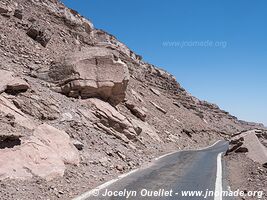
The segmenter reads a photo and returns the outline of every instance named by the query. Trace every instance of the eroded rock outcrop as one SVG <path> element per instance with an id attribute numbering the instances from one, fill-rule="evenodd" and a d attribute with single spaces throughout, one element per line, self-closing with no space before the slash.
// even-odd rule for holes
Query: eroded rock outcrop
<path id="1" fill-rule="evenodd" d="M 24 113 L 39 119 L 42 120 L 54 120 L 58 118 L 60 113 L 59 109 L 60 107 L 54 99 L 47 96 L 40 98 L 38 95 L 30 93 L 24 93 L 24 95 L 19 98 L 15 98 L 12 100 L 14 105 L 20 110 Z"/>
<path id="2" fill-rule="evenodd" d="M 267 150 L 265 146 L 263 146 L 256 134 L 257 132 L 257 130 L 250 130 L 252 131 L 243 132 L 233 137 L 230 142 L 231 147 L 230 148 L 228 151 L 228 153 L 234 152 L 237 153 L 247 153 L 247 156 L 254 161 L 259 163 L 262 164 L 266 163 L 267 161 Z"/>
<path id="3" fill-rule="evenodd" d="M 79 97 L 83 98 L 98 97 L 115 105 L 116 105 L 125 99 L 125 92 L 129 79 L 128 66 L 106 49 L 98 48 L 87 48 L 80 52 L 72 54 L 61 62 L 56 64 L 50 68 L 49 77 L 50 79 L 60 85 L 60 92 L 68 96 L 77 98 Z"/>
<path id="4" fill-rule="evenodd" d="M 162 142 L 162 141 L 158 134 L 156 129 L 148 124 L 149 123 L 138 120 L 132 119 L 131 121 L 133 125 L 135 130 L 140 132 L 139 133 L 139 134 L 143 134 L 148 136 L 153 140 L 158 142 Z"/>
<path id="5" fill-rule="evenodd" d="M 146 109 L 144 108 L 140 108 L 131 101 L 129 101 L 129 100 L 125 102 L 125 105 L 132 113 L 133 114 L 137 117 L 141 119 L 143 121 L 145 121 L 146 115 Z"/>
<path id="6" fill-rule="evenodd" d="M 88 101 L 96 108 L 96 109 L 94 113 L 100 120 L 100 121 L 101 122 L 97 123 L 100 128 L 104 129 L 107 133 L 112 134 L 121 139 L 125 141 L 133 139 L 137 136 L 137 134 L 131 122 L 124 116 L 108 103 L 101 100 L 99 99 L 93 98 Z"/>

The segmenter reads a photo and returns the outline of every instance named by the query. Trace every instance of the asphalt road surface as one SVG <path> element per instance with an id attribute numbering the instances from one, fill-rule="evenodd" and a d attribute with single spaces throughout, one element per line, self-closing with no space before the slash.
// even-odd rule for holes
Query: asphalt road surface
<path id="1" fill-rule="evenodd" d="M 224 179 L 225 174 L 224 165 L 218 157 L 228 149 L 228 142 L 224 141 L 220 141 L 205 149 L 192 151 L 181 151 L 168 155 L 157 160 L 147 167 L 139 170 L 112 183 L 94 190 L 90 191 L 90 197 L 86 198 L 88 200 L 117 200 L 134 199 L 138 200 L 143 199 L 153 200 L 182 199 L 199 200 L 203 199 L 210 200 L 216 200 L 227 199 L 222 197 L 214 197 L 210 191 L 214 191 L 218 188 L 217 182 L 220 184 L 219 188 L 226 190 L 226 185 Z M 191 193 L 191 197 L 185 194 L 186 190 L 192 192 L 197 190 L 198 194 Z M 217 181 L 218 171 L 222 171 L 221 180 Z M 208 191 L 210 195 L 206 195 Z M 201 197 L 199 192 L 202 192 Z"/>

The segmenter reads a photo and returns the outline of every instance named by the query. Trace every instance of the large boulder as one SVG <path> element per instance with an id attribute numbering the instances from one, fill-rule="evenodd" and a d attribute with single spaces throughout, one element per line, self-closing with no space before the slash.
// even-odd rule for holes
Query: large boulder
<path id="1" fill-rule="evenodd" d="M 77 98 L 79 97 L 83 98 L 97 97 L 109 102 L 114 105 L 119 103 L 125 99 L 125 93 L 129 79 L 129 74 L 128 70 L 127 65 L 123 62 L 116 56 L 113 55 L 109 50 L 102 48 L 87 48 L 83 50 L 75 53 L 65 58 L 60 62 L 55 64 L 50 68 L 49 77 L 50 79 L 60 85 L 60 92 L 68 96 Z"/>
<path id="2" fill-rule="evenodd" d="M 8 178 L 11 179 L 30 179 L 34 175 L 42 177 L 50 180 L 54 178 L 59 176 L 63 176 L 64 171 L 65 167 L 64 163 L 52 149 L 44 144 L 39 140 L 33 137 L 29 141 L 19 146 L 17 146 L 11 149 L 8 148 L 4 149 L 0 149 L 0 180 Z"/>
<path id="3" fill-rule="evenodd" d="M 8 178 L 13 179 L 29 179 L 34 176 L 39 176 L 48 180 L 63 176 L 65 169 L 65 164 L 79 165 L 79 155 L 77 150 L 72 143 L 68 134 L 53 127 L 47 124 L 39 125 L 29 117 L 22 112 L 8 99 L 10 96 L 4 93 L 0 95 L 0 173 L 0 180 Z"/>
<path id="4" fill-rule="evenodd" d="M 20 78 L 15 76 L 14 73 L 6 70 L 0 70 L 0 93 L 1 93 L 5 91 L 9 93 L 14 93 L 23 92 L 27 90 L 30 87 L 28 83 L 24 80 Z"/>
<path id="5" fill-rule="evenodd" d="M 0 149 L 0 179 L 4 179 L 8 178 L 13 179 L 28 179 L 33 176 L 37 176 L 50 180 L 58 177 L 63 176 L 65 169 L 65 164 L 79 165 L 79 155 L 76 149 L 71 143 L 69 136 L 63 131 L 61 131 L 47 124 L 44 124 L 39 126 L 34 130 L 33 135 L 26 137 L 20 137 L 20 143 L 13 147 L 9 147 Z M 0 141 L 0 143 L 4 143 L 6 141 Z"/>
<path id="6" fill-rule="evenodd" d="M 13 79 L 13 77 L 12 73 L 6 70 L 0 70 L 0 93 L 4 92 L 6 90 L 8 82 L 11 80 L 9 79 Z"/>
<path id="7" fill-rule="evenodd" d="M 66 164 L 78 165 L 79 163 L 79 157 L 78 152 L 74 145 L 72 143 L 68 134 L 64 131 L 59 130 L 55 128 L 52 126 L 45 124 L 43 124 L 39 126 L 34 130 L 33 136 L 37 138 L 49 147 L 54 151 L 56 152 L 56 153 L 62 161 Z"/>

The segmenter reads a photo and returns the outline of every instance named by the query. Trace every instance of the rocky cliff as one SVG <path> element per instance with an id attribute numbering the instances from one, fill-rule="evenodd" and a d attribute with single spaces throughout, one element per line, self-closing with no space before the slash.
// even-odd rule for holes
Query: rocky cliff
<path id="1" fill-rule="evenodd" d="M 57 0 L 0 0 L 0 80 L 0 167 L 1 199 L 34 199 L 32 197 L 56 199 L 68 199 L 111 178 L 115 175 L 135 168 L 161 154 L 179 149 L 195 148 L 207 145 L 220 138 L 227 138 L 238 132 L 261 127 L 261 125 L 241 121 L 216 105 L 197 99 L 185 91 L 171 74 L 151 64 L 144 62 L 141 57 L 111 35 L 102 30 L 95 29 L 92 23 L 73 10 L 66 7 Z"/>

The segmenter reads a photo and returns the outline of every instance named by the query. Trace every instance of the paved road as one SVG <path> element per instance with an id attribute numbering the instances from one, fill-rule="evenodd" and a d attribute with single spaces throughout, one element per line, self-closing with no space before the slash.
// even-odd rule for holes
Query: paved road
<path id="1" fill-rule="evenodd" d="M 162 158 L 154 162 L 149 167 L 137 171 L 128 176 L 117 181 L 109 186 L 99 190 L 94 190 L 93 194 L 99 194 L 96 196 L 93 195 L 86 200 L 123 200 L 127 199 L 127 194 L 130 199 L 138 200 L 142 199 L 155 200 L 159 199 L 164 200 L 175 199 L 179 199 L 202 200 L 200 199 L 213 200 L 217 198 L 211 197 L 206 197 L 206 198 L 197 196 L 193 197 L 182 197 L 181 191 L 204 191 L 203 196 L 207 190 L 211 191 L 215 191 L 215 186 L 217 171 L 218 154 L 225 152 L 228 148 L 228 142 L 224 141 L 219 141 L 214 145 L 202 150 L 177 152 Z M 221 188 L 225 189 L 224 184 Z M 110 194 L 107 197 L 106 194 Z"/>

